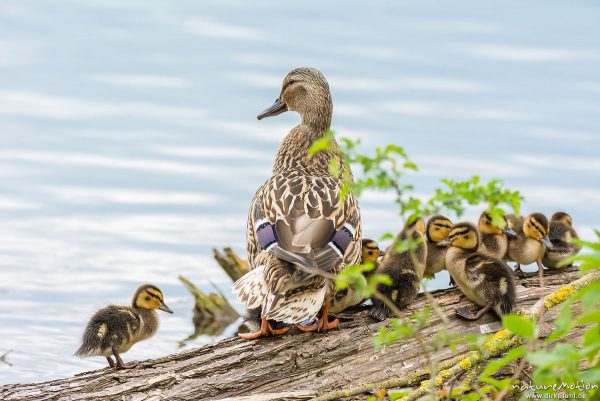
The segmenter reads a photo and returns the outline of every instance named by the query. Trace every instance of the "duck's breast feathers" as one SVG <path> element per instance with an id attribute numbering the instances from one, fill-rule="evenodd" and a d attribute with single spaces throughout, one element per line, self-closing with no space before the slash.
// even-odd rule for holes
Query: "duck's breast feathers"
<path id="1" fill-rule="evenodd" d="M 75 354 L 77 357 L 90 356 L 111 355 L 113 346 L 119 348 L 135 339 L 141 329 L 142 321 L 136 310 L 130 307 L 123 306 L 111 305 L 100 310 L 95 313 L 86 326 L 82 339 L 82 345 Z"/>
<path id="2" fill-rule="evenodd" d="M 256 195 L 251 212 L 253 233 L 249 239 L 256 243 L 250 247 L 266 250 L 289 262 L 312 269 L 330 270 L 338 265 L 359 263 L 360 257 L 360 211 L 356 200 L 350 192 L 342 199 L 342 184 L 340 180 L 330 176 L 307 176 L 297 172 L 285 172 L 272 176 Z"/>

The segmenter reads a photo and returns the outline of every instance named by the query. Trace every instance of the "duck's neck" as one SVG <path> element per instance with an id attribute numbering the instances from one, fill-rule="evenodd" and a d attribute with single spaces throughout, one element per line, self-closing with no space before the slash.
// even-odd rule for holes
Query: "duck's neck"
<path id="1" fill-rule="evenodd" d="M 340 149 L 335 139 L 332 139 L 328 150 L 323 151 L 311 156 L 308 154 L 309 150 L 314 142 L 322 138 L 327 132 L 329 125 L 323 125 L 320 129 L 315 126 L 305 124 L 303 117 L 303 122 L 292 129 L 282 142 L 276 156 L 273 169 L 273 174 L 278 174 L 288 172 L 299 172 L 304 175 L 313 175 L 317 176 L 330 175 L 329 166 L 330 160 L 335 159 L 339 160 L 340 171 L 344 171 L 348 168 L 345 163 Z"/>
<path id="2" fill-rule="evenodd" d="M 140 321 L 141 324 L 140 329 L 143 337 L 151 336 L 158 330 L 160 323 L 160 319 L 157 312 L 154 310 L 149 309 L 141 308 L 134 306 L 135 310 L 141 318 Z"/>

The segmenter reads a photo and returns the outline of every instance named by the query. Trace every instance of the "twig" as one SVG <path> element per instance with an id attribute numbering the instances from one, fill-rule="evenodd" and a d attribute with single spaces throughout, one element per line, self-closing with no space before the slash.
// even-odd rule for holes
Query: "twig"
<path id="1" fill-rule="evenodd" d="M 6 358 L 9 354 L 13 352 L 13 350 L 10 350 L 4 353 L 4 354 L 0 356 L 0 361 L 11 367 L 14 366 L 9 362 L 8 362 Z"/>

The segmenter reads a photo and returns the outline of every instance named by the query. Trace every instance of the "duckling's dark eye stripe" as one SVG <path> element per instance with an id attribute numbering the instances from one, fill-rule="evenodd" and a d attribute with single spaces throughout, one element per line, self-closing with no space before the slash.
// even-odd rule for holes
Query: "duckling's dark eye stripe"
<path id="1" fill-rule="evenodd" d="M 146 291 L 146 293 L 162 302 L 162 301 L 161 297 L 155 294 L 150 292 L 151 291 Z"/>
<path id="2" fill-rule="evenodd" d="M 533 221 L 531 222 L 534 228 L 541 234 L 545 234 L 544 230 L 539 226 L 537 222 Z"/>
<path id="3" fill-rule="evenodd" d="M 450 225 L 441 223 L 435 223 L 433 224 L 437 227 L 440 227 L 449 229 L 453 228 Z"/>
<path id="4" fill-rule="evenodd" d="M 378 246 L 372 245 L 367 245 L 366 248 L 370 250 L 377 250 L 379 249 Z"/>
<path id="5" fill-rule="evenodd" d="M 460 231 L 456 231 L 450 235 L 450 238 L 454 238 L 454 237 L 462 235 L 470 231 L 468 230 L 470 229 L 466 228 Z"/>

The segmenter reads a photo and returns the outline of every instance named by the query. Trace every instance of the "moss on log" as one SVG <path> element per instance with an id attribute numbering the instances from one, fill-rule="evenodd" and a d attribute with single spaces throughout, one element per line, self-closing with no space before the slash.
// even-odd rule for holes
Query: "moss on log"
<path id="1" fill-rule="evenodd" d="M 180 400 L 306 400 L 318 397 L 322 400 L 333 400 L 352 395 L 356 399 L 367 399 L 369 391 L 384 387 L 408 386 L 413 387 L 425 386 L 429 375 L 415 339 L 400 341 L 380 351 L 373 349 L 373 337 L 381 326 L 390 321 L 374 322 L 363 308 L 352 313 L 352 320 L 342 322 L 339 329 L 324 333 L 300 333 L 293 330 L 282 336 L 253 341 L 246 341 L 234 338 L 153 360 L 142 361 L 134 370 L 118 371 L 106 369 L 83 373 L 71 378 L 32 384 L 13 384 L 0 387 L 0 399 L 8 401 L 21 400 Z M 538 288 L 536 277 L 517 280 L 518 308 L 527 309 L 551 306 L 546 300 L 558 301 L 558 297 L 542 298 L 552 294 L 557 295 L 558 289 L 581 278 L 574 267 L 547 273 L 545 288 Z M 494 314 L 487 314 L 478 322 L 460 320 L 454 315 L 454 308 L 471 304 L 457 289 L 432 292 L 441 310 L 449 319 L 448 330 L 458 335 L 485 332 L 498 321 Z M 438 361 L 438 374 L 454 374 L 474 368 L 479 358 L 463 345 L 456 349 L 446 348 L 436 352 L 435 357 Z M 439 331 L 444 323 L 435 315 L 422 333 L 425 341 Z M 420 295 L 407 312 L 420 310 L 428 304 L 425 296 Z M 546 311 L 545 322 L 553 322 L 557 308 Z"/>

